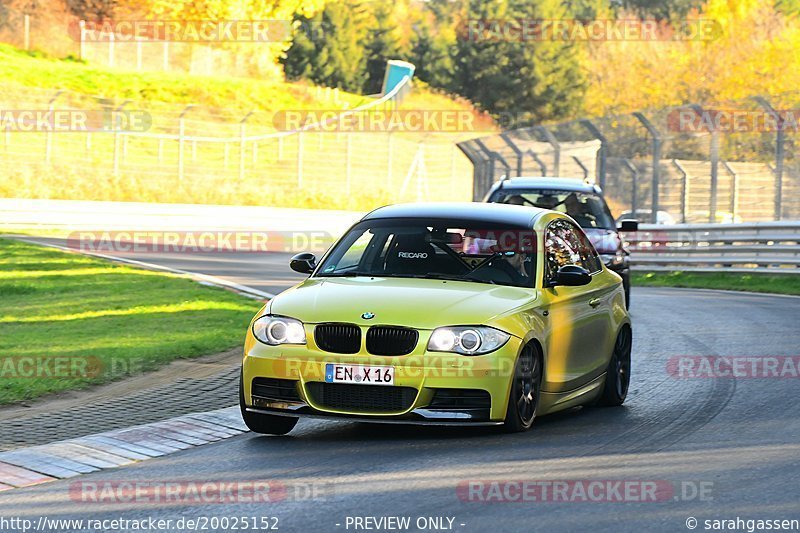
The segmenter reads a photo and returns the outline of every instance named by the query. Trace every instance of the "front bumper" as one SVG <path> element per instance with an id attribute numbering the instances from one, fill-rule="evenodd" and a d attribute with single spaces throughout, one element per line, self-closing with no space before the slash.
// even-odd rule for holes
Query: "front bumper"
<path id="1" fill-rule="evenodd" d="M 480 356 L 463 356 L 455 354 L 429 353 L 424 351 L 425 342 L 411 354 L 403 356 L 377 356 L 364 353 L 345 355 L 322 352 L 313 343 L 308 346 L 267 346 L 255 341 L 247 342 L 243 366 L 243 387 L 246 409 L 251 412 L 284 416 L 333 417 L 364 421 L 443 425 L 494 425 L 502 423 L 505 417 L 513 368 L 522 343 L 520 339 L 512 337 L 504 346 L 492 353 Z M 365 387 L 382 389 L 371 393 L 379 394 L 385 389 L 402 387 L 408 398 L 402 405 L 386 409 L 375 408 L 371 406 L 345 408 L 323 401 L 319 392 L 325 382 L 325 365 L 329 363 L 393 366 L 395 370 L 394 386 L 352 385 L 358 393 Z M 253 382 L 258 378 L 288 380 L 295 385 L 296 397 L 273 398 L 255 395 Z M 451 397 L 459 391 L 487 392 L 489 397 L 485 405 L 458 405 L 441 399 Z"/>

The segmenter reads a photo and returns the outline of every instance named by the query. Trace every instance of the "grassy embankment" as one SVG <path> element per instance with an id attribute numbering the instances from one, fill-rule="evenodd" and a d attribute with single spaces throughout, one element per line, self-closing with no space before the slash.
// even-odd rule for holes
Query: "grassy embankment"
<path id="1" fill-rule="evenodd" d="M 752 273 L 708 273 L 675 271 L 673 272 L 649 272 L 635 273 L 632 277 L 632 285 L 639 286 L 696 288 L 743 291 L 796 295 L 800 295 L 800 274 L 783 274 L 779 275 Z"/>
<path id="2" fill-rule="evenodd" d="M 85 256 L 0 238 L 0 404 L 31 399 L 48 393 L 81 388 L 157 368 L 173 360 L 221 352 L 233 348 L 242 342 L 247 325 L 261 303 L 220 288 L 204 286 L 176 276 L 123 266 Z"/>
<path id="3" fill-rule="evenodd" d="M 474 117 L 478 132 L 395 134 L 393 154 L 389 156 L 387 134 L 378 132 L 353 134 L 348 157 L 346 136 L 335 133 L 308 133 L 304 140 L 302 188 L 299 183 L 297 136 L 282 142 L 270 140 L 246 145 L 244 177 L 240 177 L 240 143 L 184 143 L 184 180 L 178 180 L 178 141 L 123 136 L 117 148 L 112 134 L 59 133 L 52 136 L 52 161 L 45 163 L 46 133 L 22 132 L 0 135 L 1 197 L 257 205 L 367 210 L 386 203 L 423 198 L 469 199 L 471 192 L 471 167 L 465 157 L 452 146 L 455 141 L 484 134 L 494 127 L 491 121 L 467 103 L 429 90 L 417 81 L 402 105 L 403 109 L 463 111 Z M 55 108 L 100 109 L 97 94 L 109 99 L 112 107 L 130 99 L 125 109 L 146 111 L 153 120 L 148 133 L 178 134 L 178 116 L 188 103 L 195 106 L 185 114 L 185 135 L 238 138 L 240 119 L 254 110 L 247 122 L 247 135 L 275 133 L 275 114 L 287 110 L 341 110 L 368 103 L 369 97 L 321 89 L 307 84 L 222 76 L 202 76 L 173 72 L 133 72 L 22 51 L 0 44 L 0 109 L 46 109 L 57 88 L 66 90 L 54 103 Z M 426 163 L 421 183 L 406 180 L 421 141 L 425 144 Z M 116 148 L 120 162 L 118 174 L 114 175 L 112 160 Z"/>

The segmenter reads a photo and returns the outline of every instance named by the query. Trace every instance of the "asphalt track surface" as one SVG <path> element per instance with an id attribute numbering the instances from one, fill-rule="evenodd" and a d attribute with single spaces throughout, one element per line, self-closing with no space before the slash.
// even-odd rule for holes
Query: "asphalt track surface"
<path id="1" fill-rule="evenodd" d="M 79 501 L 71 479 L 0 493 L 0 517 L 99 519 L 172 519 L 206 517 L 277 517 L 279 531 L 365 531 L 354 527 L 354 517 L 410 517 L 409 529 L 372 529 L 380 531 L 417 531 L 416 520 L 422 517 L 451 517 L 453 531 L 475 532 L 528 531 L 689 531 L 695 517 L 698 531 L 707 530 L 705 520 L 800 519 L 800 418 L 797 411 L 800 378 L 681 378 L 668 372 L 668 362 L 675 356 L 800 356 L 800 298 L 692 290 L 635 288 L 633 294 L 634 349 L 631 390 L 624 408 L 585 408 L 538 419 L 532 432 L 508 435 L 491 428 L 442 428 L 369 424 L 303 419 L 288 437 L 245 435 L 130 466 L 81 476 L 77 482 L 218 482 L 272 480 L 286 485 L 289 497 L 268 503 L 231 502 L 208 504 L 134 502 L 96 503 Z M 142 257 L 137 259 L 219 276 L 275 293 L 293 280 L 283 256 L 246 254 L 242 257 Z M 475 502 L 457 488 L 471 480 L 524 481 L 587 480 L 569 485 L 568 501 Z M 588 487 L 588 480 L 651 481 L 659 487 L 655 501 L 582 501 L 576 486 Z M 319 492 L 315 498 L 296 497 L 294 490 L 312 483 Z M 231 524 L 207 524 L 209 531 L 232 531 Z M 87 531 L 73 525 L 57 531 Z M 613 488 L 604 492 L 615 500 Z"/>

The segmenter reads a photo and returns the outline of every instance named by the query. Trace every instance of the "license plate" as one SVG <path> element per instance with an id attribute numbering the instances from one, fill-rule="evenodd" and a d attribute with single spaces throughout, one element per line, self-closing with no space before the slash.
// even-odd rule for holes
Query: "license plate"
<path id="1" fill-rule="evenodd" d="M 342 383 L 355 384 L 378 385 L 394 385 L 394 367 L 384 366 L 346 365 L 330 363 L 326 365 L 325 381 L 329 383 Z"/>

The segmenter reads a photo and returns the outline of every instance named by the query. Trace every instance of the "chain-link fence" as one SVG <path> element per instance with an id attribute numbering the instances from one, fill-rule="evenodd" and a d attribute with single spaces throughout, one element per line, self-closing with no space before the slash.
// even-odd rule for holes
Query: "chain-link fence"
<path id="1" fill-rule="evenodd" d="M 528 127 L 463 142 L 458 145 L 474 165 L 473 199 L 480 200 L 492 184 L 503 176 L 554 176 L 579 178 L 599 184 L 604 190 L 615 216 L 626 213 L 648 222 L 674 221 L 678 223 L 755 221 L 800 219 L 800 159 L 796 142 L 800 102 L 800 91 L 765 98 L 757 97 L 705 106 L 692 105 Z"/>
<path id="2" fill-rule="evenodd" d="M 402 131 L 365 131 L 349 133 L 331 128 L 276 131 L 275 113 L 262 111 L 242 115 L 207 107 L 122 101 L 63 91 L 51 91 L 0 85 L 0 117 L 21 115 L 21 111 L 98 110 L 102 119 L 127 121 L 139 113 L 145 113 L 143 130 L 124 124 L 104 130 L 49 131 L 45 128 L 20 131 L 12 120 L 0 121 L 0 196 L 24 198 L 46 198 L 294 206 L 351 209 L 368 209 L 380 204 L 441 198 L 470 200 L 471 164 L 454 143 L 469 137 L 469 133 L 413 133 Z M 364 108 L 393 110 L 408 85 L 403 83 L 397 90 L 351 111 L 341 109 L 340 117 Z M 321 108 L 336 109 L 338 97 L 333 91 L 318 94 L 310 87 L 308 98 Z"/>

